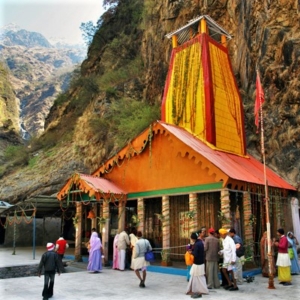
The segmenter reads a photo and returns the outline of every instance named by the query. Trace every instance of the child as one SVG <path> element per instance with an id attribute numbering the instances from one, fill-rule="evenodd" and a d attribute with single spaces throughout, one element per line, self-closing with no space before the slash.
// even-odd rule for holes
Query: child
<path id="1" fill-rule="evenodd" d="M 194 258 L 192 254 L 193 246 L 197 238 L 197 234 L 196 233 L 192 233 L 190 238 L 191 240 L 190 245 L 189 243 L 186 247 L 185 260 L 187 267 L 187 281 L 189 281 L 190 277 L 190 270 L 194 262 Z"/>

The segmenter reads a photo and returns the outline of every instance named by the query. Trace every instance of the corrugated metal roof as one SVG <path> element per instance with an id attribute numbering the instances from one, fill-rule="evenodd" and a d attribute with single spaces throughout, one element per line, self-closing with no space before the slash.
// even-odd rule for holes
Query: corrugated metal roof
<path id="1" fill-rule="evenodd" d="M 223 172 L 231 178 L 242 181 L 261 185 L 265 185 L 264 176 L 264 167 L 262 163 L 250 155 L 244 157 L 229 153 L 213 149 L 184 129 L 176 126 L 159 121 L 158 123 L 160 124 L 168 131 L 188 146 L 203 156 Z M 296 190 L 295 188 L 266 166 L 266 175 L 269 186 L 292 190 Z"/>
<path id="2" fill-rule="evenodd" d="M 10 216 L 16 215 L 25 219 L 25 215 L 29 217 L 33 215 L 33 212 L 35 212 L 35 218 L 54 217 L 61 217 L 64 215 L 70 216 L 75 214 L 76 210 L 75 206 L 71 205 L 67 205 L 66 203 L 58 202 L 56 195 L 51 196 L 43 195 L 37 195 L 31 197 L 28 199 L 19 202 L 2 212 L 1 215 Z"/>
<path id="3" fill-rule="evenodd" d="M 179 44 L 182 44 L 191 38 L 191 30 L 193 34 L 197 34 L 198 32 L 198 24 L 201 19 L 205 19 L 206 21 L 210 36 L 220 35 L 224 35 L 229 40 L 233 37 L 226 31 L 216 22 L 210 17 L 207 15 L 203 15 L 195 18 L 191 20 L 185 25 L 174 31 L 165 35 L 169 40 L 173 35 L 177 35 Z"/>

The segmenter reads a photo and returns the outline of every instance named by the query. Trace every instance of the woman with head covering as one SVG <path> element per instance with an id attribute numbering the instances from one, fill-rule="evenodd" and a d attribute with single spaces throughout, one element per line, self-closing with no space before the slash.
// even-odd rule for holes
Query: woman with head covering
<path id="1" fill-rule="evenodd" d="M 299 245 L 297 238 L 294 236 L 293 232 L 288 232 L 287 234 L 288 244 L 289 242 L 288 248 L 289 246 L 288 251 L 290 256 L 291 264 L 291 274 L 293 275 L 298 274 L 299 276 L 300 272 L 300 268 L 298 260 L 297 247 L 297 245 Z"/>
<path id="2" fill-rule="evenodd" d="M 98 236 L 97 232 L 93 232 L 90 239 L 89 262 L 88 260 L 88 263 L 87 270 L 92 272 L 97 273 L 101 271 L 102 269 L 102 256 L 101 258 L 102 244 L 100 239 Z"/>
<path id="3" fill-rule="evenodd" d="M 113 245 L 113 267 L 111 268 L 118 270 L 119 268 L 119 264 L 118 257 L 119 257 L 118 253 L 118 249 L 117 244 L 118 246 L 118 240 L 119 234 L 116 234 L 114 238 Z"/>

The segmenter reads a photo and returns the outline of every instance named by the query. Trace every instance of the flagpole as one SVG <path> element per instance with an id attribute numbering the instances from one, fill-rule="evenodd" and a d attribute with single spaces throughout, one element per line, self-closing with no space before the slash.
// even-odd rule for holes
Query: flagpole
<path id="1" fill-rule="evenodd" d="M 272 272 L 274 268 L 273 264 L 273 260 L 271 248 L 271 237 L 270 228 L 269 207 L 269 203 L 268 186 L 266 170 L 266 160 L 265 156 L 264 139 L 264 131 L 262 101 L 262 96 L 261 85 L 259 92 L 257 89 L 257 94 L 258 92 L 260 93 L 259 98 L 260 114 L 261 136 L 261 153 L 263 158 L 264 180 L 265 195 L 266 217 L 267 234 L 268 254 L 268 258 L 269 280 L 269 284 L 268 289 L 275 289 L 274 282 L 274 276 L 273 272 Z M 259 76 L 259 72 L 257 69 L 257 76 Z M 260 83 L 260 78 L 259 81 Z"/>

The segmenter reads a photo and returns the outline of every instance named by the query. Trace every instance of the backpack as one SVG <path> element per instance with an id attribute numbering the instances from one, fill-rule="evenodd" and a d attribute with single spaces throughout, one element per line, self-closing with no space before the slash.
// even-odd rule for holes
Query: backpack
<path id="1" fill-rule="evenodd" d="M 243 256 L 244 256 L 245 252 L 245 249 L 242 243 L 240 247 L 240 248 L 236 250 L 236 254 L 239 258 Z"/>

